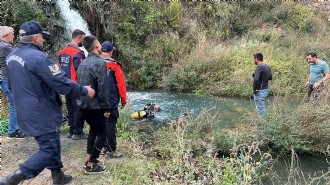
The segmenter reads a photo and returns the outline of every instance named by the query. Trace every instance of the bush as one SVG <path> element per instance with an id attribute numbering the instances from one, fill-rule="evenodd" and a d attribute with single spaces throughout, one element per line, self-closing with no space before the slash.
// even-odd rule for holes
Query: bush
<path id="1" fill-rule="evenodd" d="M 43 11 L 39 8 L 38 4 L 34 1 L 1 1 L 0 4 L 0 25 L 5 25 L 13 27 L 15 32 L 15 35 L 18 35 L 18 32 L 21 24 L 27 21 L 31 20 L 35 20 L 43 24 L 45 24 L 47 19 L 46 20 L 46 16 Z"/>
<path id="2" fill-rule="evenodd" d="M 281 2 L 217 2 L 213 3 L 175 2 L 163 3 L 155 2 L 143 3 L 135 2 L 120 2 L 105 6 L 105 11 L 113 12 L 111 21 L 107 21 L 108 27 L 106 32 L 113 36 L 117 47 L 118 58 L 124 65 L 128 74 L 127 81 L 130 87 L 137 89 L 144 89 L 162 87 L 167 90 L 219 96 L 242 96 L 247 97 L 251 96 L 252 80 L 251 75 L 255 69 L 252 56 L 256 52 L 262 52 L 265 56 L 265 62 L 270 64 L 274 71 L 274 80 L 271 84 L 271 94 L 299 93 L 304 91 L 303 85 L 308 72 L 308 65 L 304 62 L 306 52 L 310 50 L 317 50 L 323 59 L 328 59 L 330 55 L 328 44 L 330 40 L 330 36 L 327 32 L 328 27 L 327 21 L 312 11 L 303 3 Z"/>
<path id="3" fill-rule="evenodd" d="M 123 109 L 119 109 L 119 118 L 117 124 L 117 131 L 116 133 L 117 137 L 123 140 L 128 140 L 135 137 L 137 133 L 137 131 L 135 127 L 130 124 L 130 120 L 129 113 L 127 108 Z"/>
<path id="4" fill-rule="evenodd" d="M 146 184 L 152 183 L 169 184 L 254 184 L 260 182 L 261 178 L 267 174 L 270 166 L 271 155 L 262 153 L 259 149 L 257 143 L 242 145 L 238 145 L 232 149 L 231 157 L 223 158 L 217 158 L 217 150 L 214 144 L 213 136 L 210 138 L 206 137 L 215 125 L 213 125 L 215 117 L 209 115 L 206 110 L 194 119 L 184 116 L 178 120 L 170 122 L 168 126 L 158 131 L 154 136 L 152 143 L 152 149 L 148 149 L 150 153 L 154 153 L 159 165 L 153 165 L 149 171 L 147 176 L 151 178 L 144 179 Z"/>
<path id="5" fill-rule="evenodd" d="M 9 122 L 8 118 L 7 120 L 0 120 L 0 136 L 4 135 L 8 133 Z"/>
<path id="6" fill-rule="evenodd" d="M 286 14 L 286 20 L 284 26 L 290 28 L 292 28 L 299 31 L 304 33 L 315 34 L 323 34 L 327 28 L 328 27 L 325 21 L 323 20 L 312 11 L 306 6 L 302 4 L 290 3 L 288 5 L 289 9 L 286 9 L 287 13 Z"/>
<path id="7" fill-rule="evenodd" d="M 296 51 L 289 51 L 273 47 L 280 37 L 280 33 L 275 32 L 270 34 L 270 39 L 266 42 L 249 41 L 243 40 L 237 45 L 220 45 L 210 44 L 212 41 L 199 39 L 199 47 L 194 49 L 191 54 L 185 58 L 180 60 L 179 64 L 175 65 L 168 75 L 163 77 L 163 82 L 165 89 L 173 91 L 186 92 L 199 92 L 199 91 L 218 96 L 237 96 L 250 97 L 252 93 L 252 74 L 255 70 L 255 66 L 253 62 L 253 53 L 260 51 L 264 54 L 264 61 L 272 67 L 273 79 L 270 84 L 270 94 L 284 94 L 304 91 L 304 86 L 307 76 L 308 65 L 304 61 L 305 54 L 298 55 Z M 250 36 L 262 38 L 256 34 Z"/>
<path id="8" fill-rule="evenodd" d="M 246 124 L 244 125 L 238 125 L 231 129 L 215 129 L 213 132 L 214 141 L 216 146 L 217 151 L 221 154 L 227 155 L 231 153 L 233 149 L 242 144 L 250 144 L 257 140 L 258 138 L 257 134 L 254 133 L 257 132 L 255 127 L 254 127 L 250 125 Z"/>
<path id="9" fill-rule="evenodd" d="M 329 117 L 330 111 L 328 103 L 328 97 L 323 95 L 322 99 L 309 104 L 305 103 L 295 105 L 286 103 L 291 100 L 286 99 L 278 100 L 269 106 L 268 105 L 267 116 L 263 119 L 259 120 L 257 125 L 261 139 L 276 149 L 287 152 L 291 152 L 293 150 L 301 153 L 305 152 L 309 153 L 320 152 L 326 152 L 330 138 L 330 134 Z"/>

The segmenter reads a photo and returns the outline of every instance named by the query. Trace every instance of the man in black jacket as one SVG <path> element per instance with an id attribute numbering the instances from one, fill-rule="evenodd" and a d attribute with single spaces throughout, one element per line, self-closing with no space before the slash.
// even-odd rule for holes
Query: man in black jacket
<path id="1" fill-rule="evenodd" d="M 103 59 L 99 56 L 101 53 L 101 45 L 95 36 L 86 36 L 83 41 L 83 45 L 88 52 L 89 52 L 88 57 L 84 59 L 82 63 L 78 66 L 77 75 L 78 83 L 82 85 L 85 84 L 91 85 L 91 87 L 95 89 L 95 96 L 92 98 L 88 98 L 81 96 L 77 103 L 80 110 L 82 114 L 85 118 L 87 122 L 90 126 L 90 129 L 87 141 L 87 159 L 85 163 L 85 174 L 102 173 L 106 168 L 97 164 L 99 163 L 98 159 L 100 152 L 104 145 L 106 136 L 105 133 L 105 117 L 109 117 L 110 113 L 110 105 L 108 101 L 108 81 L 106 65 Z"/>
<path id="2" fill-rule="evenodd" d="M 111 42 L 107 41 L 102 43 L 102 53 L 101 57 L 106 63 L 107 68 L 108 72 L 109 94 L 108 96 L 111 107 L 110 112 L 110 117 L 106 121 L 106 142 L 104 148 L 105 153 L 107 157 L 119 158 L 124 156 L 123 154 L 117 151 L 116 127 L 119 116 L 118 107 L 119 102 L 121 102 L 121 109 L 125 108 L 126 102 L 126 86 L 124 74 L 120 63 L 111 58 L 114 48 Z"/>
<path id="3" fill-rule="evenodd" d="M 254 80 L 253 85 L 253 91 L 256 108 L 260 117 L 264 116 L 266 113 L 265 103 L 268 95 L 268 80 L 272 80 L 272 76 L 271 69 L 268 65 L 263 62 L 263 56 L 261 53 L 257 53 L 253 55 L 255 65 L 257 65 L 255 73 L 253 75 Z"/>

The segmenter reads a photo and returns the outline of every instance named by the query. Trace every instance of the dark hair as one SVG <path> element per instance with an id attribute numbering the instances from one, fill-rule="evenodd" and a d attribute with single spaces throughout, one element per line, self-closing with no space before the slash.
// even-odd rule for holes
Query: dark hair
<path id="1" fill-rule="evenodd" d="M 95 36 L 93 36 L 89 35 L 91 36 L 87 36 L 83 39 L 82 43 L 85 49 L 89 52 L 93 51 L 95 46 L 94 44 L 97 39 Z"/>
<path id="2" fill-rule="evenodd" d="M 309 56 L 309 55 L 313 57 L 316 57 L 317 59 L 317 53 L 315 51 L 312 51 L 308 52 L 307 56 Z"/>
<path id="3" fill-rule="evenodd" d="M 83 30 L 75 29 L 72 33 L 72 39 L 73 39 L 79 36 L 86 35 L 85 32 L 81 31 Z"/>
<path id="4" fill-rule="evenodd" d="M 252 56 L 256 59 L 258 59 L 258 61 L 263 61 L 263 57 L 262 53 L 256 53 Z"/>

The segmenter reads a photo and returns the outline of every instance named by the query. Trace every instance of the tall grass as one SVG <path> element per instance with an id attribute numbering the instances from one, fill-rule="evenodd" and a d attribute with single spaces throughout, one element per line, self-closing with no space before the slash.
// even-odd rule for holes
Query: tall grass
<path id="1" fill-rule="evenodd" d="M 168 126 L 158 130 L 150 140 L 146 141 L 134 136 L 130 140 L 129 144 L 131 153 L 126 157 L 133 158 L 129 161 L 136 161 L 131 163 L 118 166 L 111 168 L 121 172 L 121 176 L 109 176 L 114 184 L 127 184 L 131 183 L 136 184 L 227 184 L 252 184 L 260 182 L 261 178 L 267 174 L 271 166 L 271 155 L 265 154 L 259 150 L 257 143 L 238 145 L 232 149 L 232 155 L 227 157 L 219 157 L 213 137 L 206 137 L 214 127 L 212 124 L 215 118 L 206 111 L 195 118 L 186 117 L 182 117 L 178 120 L 171 121 Z M 129 171 L 133 167 L 134 174 Z"/>
<path id="2" fill-rule="evenodd" d="M 255 121 L 260 138 L 273 147 L 282 151 L 290 152 L 294 150 L 298 152 L 317 153 L 322 153 L 326 152 L 330 139 L 330 121 L 329 117 L 330 111 L 328 95 L 324 93 L 318 100 L 307 103 L 303 102 L 296 105 L 290 104 L 289 97 L 279 98 L 268 106 L 268 111 L 267 116 L 263 119 L 256 119 Z"/>
<path id="3" fill-rule="evenodd" d="M 328 184 L 330 181 L 330 173 L 329 169 L 328 169 L 324 171 L 319 170 L 315 172 L 309 173 L 307 173 L 303 171 L 301 162 L 299 157 L 297 153 L 293 150 L 292 149 L 288 156 L 290 157 L 289 163 L 287 165 L 285 169 L 280 169 L 286 172 L 285 181 L 283 178 L 285 177 L 278 177 L 277 172 L 273 172 L 270 176 L 268 176 L 271 180 L 273 184 L 278 184 L 280 183 L 286 185 L 301 185 L 322 184 Z M 282 156 L 280 155 L 276 158 L 274 163 L 279 162 L 278 160 Z M 325 161 L 325 163 L 330 163 L 326 161 Z"/>
<path id="4" fill-rule="evenodd" d="M 201 31 L 196 34 L 196 44 L 190 52 L 182 56 L 177 63 L 173 64 L 173 70 L 163 76 L 163 86 L 167 89 L 172 91 L 191 92 L 199 92 L 219 96 L 242 96 L 247 97 L 251 96 L 251 89 L 252 79 L 251 74 L 255 71 L 255 66 L 253 62 L 253 53 L 260 52 L 264 54 L 264 61 L 271 66 L 273 74 L 272 88 L 270 93 L 282 95 L 304 92 L 304 84 L 308 75 L 308 64 L 305 58 L 307 52 L 311 50 L 316 50 L 321 59 L 328 60 L 330 55 L 328 44 L 330 40 L 330 36 L 327 30 L 328 28 L 327 21 L 319 15 L 308 9 L 305 5 L 298 3 L 285 2 L 281 3 L 261 2 L 249 3 L 241 3 L 241 8 L 245 8 L 248 13 L 243 19 L 250 20 L 248 28 L 242 35 L 221 41 L 216 40 L 205 31 Z M 268 10 L 267 13 L 254 12 L 261 8 Z M 232 7 L 227 4 L 226 8 Z"/>

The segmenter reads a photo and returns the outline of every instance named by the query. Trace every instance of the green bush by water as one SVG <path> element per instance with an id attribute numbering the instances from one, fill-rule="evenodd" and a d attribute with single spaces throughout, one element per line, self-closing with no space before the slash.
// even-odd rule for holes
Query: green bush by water
<path id="1" fill-rule="evenodd" d="M 42 10 L 40 8 L 37 2 L 33 1 L 1 1 L 0 4 L 0 25 L 4 25 L 13 27 L 15 32 L 15 35 L 18 35 L 19 29 L 21 24 L 27 21 L 34 20 L 39 22 L 43 24 L 45 24 L 47 20 L 46 16 Z"/>
<path id="2" fill-rule="evenodd" d="M 161 87 L 170 91 L 174 91 L 221 96 L 242 96 L 247 97 L 251 96 L 252 73 L 255 69 L 252 56 L 255 52 L 262 52 L 265 57 L 265 62 L 271 65 L 275 78 L 271 84 L 271 94 L 304 93 L 304 85 L 308 72 L 308 65 L 305 58 L 306 53 L 310 50 L 317 50 L 321 59 L 328 60 L 330 54 L 327 43 L 330 41 L 330 37 L 327 31 L 329 27 L 326 19 L 316 12 L 311 11 L 305 3 L 281 2 L 217 2 L 213 3 L 203 2 L 181 2 L 159 3 L 122 2 L 115 5 L 121 7 L 114 10 L 114 27 L 109 32 L 115 38 L 119 55 L 119 61 L 125 62 L 128 84 L 132 87 L 138 89 Z"/>
<path id="3" fill-rule="evenodd" d="M 304 152 L 311 153 L 326 153 L 328 149 L 328 144 L 330 140 L 330 122 L 329 118 L 330 110 L 328 96 L 323 94 L 321 100 L 311 103 L 303 103 L 295 106 L 285 103 L 287 100 L 278 101 L 270 105 L 267 115 L 264 119 L 257 121 L 257 125 L 261 139 L 268 143 L 269 143 L 279 150 L 287 152 L 291 152 L 291 150 L 302 153 Z"/>
<path id="4" fill-rule="evenodd" d="M 271 156 L 267 154 L 263 154 L 258 148 L 258 143 L 254 143 L 243 145 L 238 145 L 232 148 L 232 156 L 223 158 L 218 156 L 214 140 L 208 135 L 215 125 L 212 125 L 214 117 L 205 111 L 195 118 L 181 117 L 178 121 L 173 120 L 165 127 L 155 132 L 150 140 L 140 140 L 137 136 L 130 140 L 134 143 L 133 151 L 135 152 L 134 156 L 139 165 L 134 167 L 136 174 L 132 174 L 128 169 L 132 169 L 132 164 L 127 164 L 116 170 L 121 171 L 121 176 L 111 179 L 113 183 L 120 184 L 122 183 L 126 184 L 130 183 L 155 184 L 252 184 L 259 183 L 262 177 L 268 173 L 271 166 L 269 160 Z"/>

